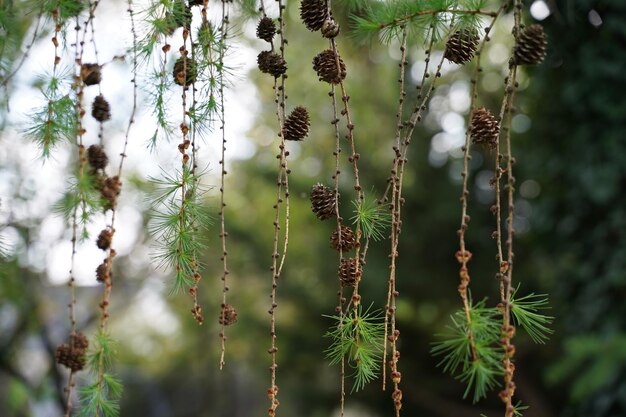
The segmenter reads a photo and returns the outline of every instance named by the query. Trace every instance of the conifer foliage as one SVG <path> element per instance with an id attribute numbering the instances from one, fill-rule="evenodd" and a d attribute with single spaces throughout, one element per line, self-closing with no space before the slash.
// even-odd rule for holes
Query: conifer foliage
<path id="1" fill-rule="evenodd" d="M 330 0 L 303 0 L 299 3 L 301 24 L 327 44 L 320 53 L 305 45 L 296 46 L 305 52 L 329 106 L 326 137 L 334 137 L 333 166 L 325 167 L 310 192 L 311 215 L 319 228 L 331 225 L 327 235 L 336 267 L 337 305 L 326 337 L 330 342 L 325 354 L 330 363 L 339 366 L 341 416 L 345 410 L 347 380 L 355 393 L 379 378 L 384 391 L 390 383 L 390 402 L 396 417 L 404 410 L 402 384 L 410 375 L 401 375 L 400 334 L 396 313 L 402 305 L 398 288 L 401 239 L 404 204 L 411 197 L 404 194 L 410 144 L 444 72 L 444 60 L 469 67 L 472 74 L 471 101 L 463 150 L 461 220 L 458 232 L 459 293 L 462 306 L 450 316 L 451 323 L 431 346 L 441 369 L 465 385 L 464 395 L 476 402 L 498 389 L 506 417 L 520 416 L 524 408 L 515 398 L 516 347 L 513 342 L 519 326 L 535 343 L 547 342 L 553 317 L 543 314 L 549 306 L 545 295 L 519 295 L 521 285 L 513 279 L 515 187 L 513 167 L 511 120 L 518 87 L 519 65 L 539 65 L 546 56 L 547 39 L 540 24 L 524 27 L 522 0 L 513 0 L 512 44 L 499 112 L 487 110 L 480 91 L 481 55 L 495 26 L 507 12 L 508 1 L 496 8 L 484 0 L 455 0 L 351 2 L 350 26 L 332 16 L 337 3 Z M 288 83 L 286 1 L 278 0 L 277 16 L 269 16 L 264 1 L 245 0 L 233 8 L 232 1 L 150 0 L 138 13 L 132 0 L 128 0 L 122 13 L 127 13 L 132 25 L 132 42 L 124 59 L 132 62 L 129 78 L 133 93 L 133 112 L 129 115 L 118 167 L 111 166 L 108 122 L 117 116 L 116 104 L 105 99 L 106 63 L 99 62 L 94 22 L 99 2 L 46 1 L 42 11 L 52 18 L 51 73 L 41 84 L 43 104 L 32 112 L 31 121 L 23 133 L 38 146 L 45 161 L 62 145 L 72 148 L 71 184 L 59 206 L 66 217 L 72 248 L 69 282 L 70 303 L 67 339 L 55 351 L 56 362 L 68 369 L 65 415 L 118 417 L 123 383 L 113 374 L 116 342 L 110 324 L 114 283 L 125 278 L 123 271 L 114 271 L 116 218 L 125 190 L 124 162 L 138 105 L 138 79 L 146 84 L 156 128 L 149 145 L 167 143 L 170 162 L 150 182 L 148 231 L 155 243 L 152 261 L 171 275 L 171 293 L 185 293 L 191 298 L 189 311 L 199 325 L 219 326 L 220 370 L 226 363 L 226 330 L 246 318 L 227 297 L 230 279 L 228 241 L 226 145 L 229 138 L 225 93 L 234 71 L 228 60 L 235 37 L 230 14 L 236 11 L 256 20 L 256 37 L 264 43 L 255 60 L 263 81 L 271 85 L 272 96 L 262 100 L 275 114 L 276 184 L 275 199 L 267 204 L 273 207 L 271 248 L 267 249 L 271 277 L 265 282 L 268 293 L 270 375 L 268 417 L 280 415 L 278 360 L 280 279 L 288 259 L 290 224 L 290 147 L 311 145 L 307 136 L 316 120 L 304 104 L 287 105 L 288 91 L 299 87 Z M 359 152 L 361 142 L 370 138 L 358 129 L 358 116 L 351 106 L 348 86 L 351 72 L 339 53 L 343 42 L 352 42 L 354 37 L 398 45 L 400 56 L 395 126 L 390 126 L 387 146 L 391 158 L 385 190 L 378 192 L 364 185 L 359 172 L 368 156 Z M 494 217 L 496 263 L 493 267 L 500 296 L 497 302 L 471 300 L 469 264 L 473 256 L 464 239 L 469 232 L 470 152 L 472 145 L 485 145 L 484 153 L 493 159 Z M 100 313 L 90 338 L 77 329 L 76 304 L 82 301 L 75 285 L 77 241 L 87 237 L 87 224 L 97 219 L 102 223 L 91 243 L 101 251 L 103 259 L 92 275 L 101 288 L 101 301 L 92 308 Z M 205 134 L 220 131 L 219 172 L 219 210 L 215 214 L 207 206 L 206 164 L 199 154 Z M 389 249 L 386 288 L 373 300 L 364 300 L 359 289 L 373 279 L 367 267 L 368 251 L 377 244 Z M 205 261 L 210 256 L 221 266 L 221 293 L 210 320 L 205 320 L 203 279 Z M 421 74 L 414 75 L 409 65 L 416 47 L 426 56 Z M 207 247 L 207 234 L 212 232 L 216 222 L 220 244 Z M 83 117 L 89 112 L 98 123 L 97 131 L 88 131 Z M 407 95 L 408 73 L 418 80 L 416 94 Z M 88 369 L 87 380 L 76 384 L 75 373 Z M 97 92 L 92 103 L 84 103 L 86 89 Z M 91 62 L 82 62 L 87 49 L 96 58 Z M 12 77 L 0 66 L 3 85 Z"/>

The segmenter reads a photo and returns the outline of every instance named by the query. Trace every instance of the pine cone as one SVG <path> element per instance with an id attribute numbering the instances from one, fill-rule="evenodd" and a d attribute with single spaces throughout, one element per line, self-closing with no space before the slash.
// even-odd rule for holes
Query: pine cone
<path id="1" fill-rule="evenodd" d="M 92 115 L 97 121 L 102 122 L 109 120 L 111 118 L 110 107 L 108 102 L 101 93 L 100 95 L 96 96 L 92 104 Z"/>
<path id="2" fill-rule="evenodd" d="M 113 235 L 111 231 L 108 229 L 103 229 L 100 233 L 97 240 L 97 247 L 102 250 L 107 250 L 110 248 L 112 240 Z"/>
<path id="3" fill-rule="evenodd" d="M 338 35 L 340 31 L 340 27 L 338 23 L 331 17 L 329 17 L 329 18 L 325 20 L 323 25 L 322 26 L 321 30 L 323 37 L 330 39 L 334 38 Z"/>
<path id="4" fill-rule="evenodd" d="M 328 49 L 318 54 L 313 60 L 313 67 L 317 74 L 320 81 L 324 81 L 333 84 L 339 84 L 346 76 L 346 67 L 340 56 L 332 50 Z M 339 69 L 337 66 L 337 59 L 339 62 Z"/>
<path id="5" fill-rule="evenodd" d="M 352 258 L 346 259 L 341 259 L 341 261 L 338 275 L 340 280 L 343 287 L 353 287 L 360 281 L 361 275 L 361 270 L 356 259 Z"/>
<path id="6" fill-rule="evenodd" d="M 81 349 L 85 352 L 89 346 L 89 342 L 86 336 L 82 333 L 78 332 L 69 336 L 72 341 L 75 349 Z"/>
<path id="7" fill-rule="evenodd" d="M 331 247 L 338 251 L 346 252 L 349 251 L 356 246 L 355 236 L 351 228 L 341 224 L 341 233 L 340 235 L 336 229 L 331 235 L 330 242 Z M 339 235 L 341 238 L 341 244 L 339 241 Z"/>
<path id="8" fill-rule="evenodd" d="M 310 120 L 308 112 L 306 108 L 298 105 L 290 114 L 284 122 L 283 133 L 284 140 L 302 140 L 307 136 L 310 124 Z"/>
<path id="9" fill-rule="evenodd" d="M 542 26 L 538 24 L 534 24 L 522 30 L 518 37 L 517 42 L 514 48 L 513 59 L 513 63 L 516 65 L 533 65 L 540 64 L 544 60 L 546 53 L 547 39 Z"/>
<path id="10" fill-rule="evenodd" d="M 182 86 L 184 84 L 185 88 L 186 87 L 196 82 L 197 73 L 196 64 L 194 60 L 190 58 L 185 58 L 181 56 L 175 63 L 173 70 L 173 75 L 175 83 Z"/>
<path id="11" fill-rule="evenodd" d="M 91 145 L 88 149 L 88 162 L 92 169 L 97 170 L 103 170 L 108 163 L 108 157 L 102 146 L 98 145 Z"/>
<path id="12" fill-rule="evenodd" d="M 237 313 L 235 309 L 232 305 L 228 304 L 223 304 L 219 319 L 219 323 L 223 325 L 228 326 L 233 324 L 237 322 Z"/>
<path id="13" fill-rule="evenodd" d="M 104 259 L 102 263 L 97 267 L 96 272 L 96 277 L 97 281 L 102 283 L 107 282 L 110 278 L 111 276 L 110 269 L 108 266 L 108 260 Z"/>
<path id="14" fill-rule="evenodd" d="M 80 371 L 84 368 L 86 361 L 85 354 L 85 350 L 80 348 L 76 348 L 72 349 L 68 344 L 65 343 L 57 347 L 55 354 L 56 362 L 70 369 L 74 372 Z"/>
<path id="15" fill-rule="evenodd" d="M 300 7 L 300 16 L 307 29 L 314 31 L 320 30 L 328 16 L 328 8 L 323 0 L 302 0 Z"/>
<path id="16" fill-rule="evenodd" d="M 103 205 L 105 209 L 112 209 L 116 207 L 117 198 L 120 193 L 121 189 L 121 183 L 118 176 L 112 177 L 107 177 L 103 182 L 100 189 L 101 196 L 104 200 Z"/>
<path id="17" fill-rule="evenodd" d="M 262 51 L 257 58 L 258 67 L 261 72 L 270 74 L 277 78 L 284 74 L 287 70 L 287 66 L 285 60 L 278 54 L 274 52 L 268 51 Z"/>
<path id="18" fill-rule="evenodd" d="M 463 64 L 471 60 L 477 48 L 479 38 L 475 30 L 469 29 L 463 29 L 451 35 L 446 44 L 446 48 L 444 54 L 445 58 L 457 64 Z"/>
<path id="19" fill-rule="evenodd" d="M 88 63 L 81 65 L 81 69 L 80 74 L 83 81 L 85 85 L 89 86 L 101 83 L 101 67 L 97 64 Z"/>
<path id="20" fill-rule="evenodd" d="M 264 40 L 267 42 L 271 42 L 276 34 L 276 28 L 274 20 L 266 16 L 259 21 L 256 31 L 257 38 Z"/>
<path id="21" fill-rule="evenodd" d="M 336 216 L 336 208 L 335 191 L 318 183 L 313 186 L 310 196 L 310 198 L 312 205 L 312 210 L 321 221 Z"/>
<path id="22" fill-rule="evenodd" d="M 483 107 L 475 109 L 472 114 L 470 130 L 470 135 L 474 144 L 485 144 L 491 149 L 495 149 L 499 139 L 499 124 L 494 115 L 492 115 L 486 108 Z"/>

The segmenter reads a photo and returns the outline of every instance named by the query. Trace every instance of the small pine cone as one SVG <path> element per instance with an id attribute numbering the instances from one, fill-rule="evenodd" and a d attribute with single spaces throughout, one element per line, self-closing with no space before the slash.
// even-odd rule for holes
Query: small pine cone
<path id="1" fill-rule="evenodd" d="M 83 81 L 85 85 L 89 86 L 99 84 L 102 78 L 101 73 L 101 67 L 97 64 L 88 63 L 86 64 L 82 64 L 80 74 Z"/>
<path id="2" fill-rule="evenodd" d="M 457 64 L 463 64 L 471 60 L 477 48 L 479 38 L 475 30 L 467 29 L 463 29 L 451 35 L 446 44 L 446 48 L 444 54 L 445 58 Z"/>
<path id="3" fill-rule="evenodd" d="M 271 42 L 276 34 L 276 28 L 274 20 L 266 16 L 259 21 L 256 31 L 257 38 L 264 40 L 267 42 Z"/>
<path id="4" fill-rule="evenodd" d="M 331 17 L 329 17 L 329 18 L 325 20 L 321 30 L 323 37 L 330 39 L 334 38 L 338 35 L 340 31 L 340 27 L 338 23 Z"/>
<path id="5" fill-rule="evenodd" d="M 56 350 L 55 355 L 56 362 L 70 369 L 74 372 L 82 370 L 84 368 L 86 360 L 84 355 L 85 353 L 84 349 L 73 349 L 67 344 L 63 344 L 58 346 Z"/>
<path id="6" fill-rule="evenodd" d="M 92 169 L 97 170 L 103 170 L 108 163 L 108 157 L 102 146 L 98 145 L 91 145 L 88 149 L 88 162 Z"/>
<path id="7" fill-rule="evenodd" d="M 92 115 L 97 121 L 102 122 L 109 120 L 111 118 L 110 107 L 108 102 L 101 93 L 100 95 L 96 96 L 92 104 Z"/>
<path id="8" fill-rule="evenodd" d="M 182 86 L 184 85 L 186 87 L 196 82 L 197 73 L 195 61 L 190 58 L 185 58 L 181 56 L 175 63 L 173 70 L 173 75 L 175 83 Z"/>
<path id="9" fill-rule="evenodd" d="M 97 267 L 96 272 L 96 278 L 98 282 L 102 282 L 103 283 L 109 280 L 111 276 L 110 270 L 107 259 L 104 259 L 102 263 Z"/>
<path id="10" fill-rule="evenodd" d="M 540 64 L 544 59 L 546 55 L 547 38 L 541 25 L 537 24 L 534 24 L 522 30 L 518 37 L 517 42 L 514 48 L 513 59 L 513 63 L 516 65 L 533 65 Z"/>
<path id="11" fill-rule="evenodd" d="M 296 140 L 296 141 L 304 139 L 308 134 L 310 123 L 310 118 L 307 109 L 301 106 L 297 106 L 290 114 L 284 122 L 283 133 L 284 140 Z"/>
<path id="12" fill-rule="evenodd" d="M 237 313 L 235 309 L 232 305 L 228 304 L 223 304 L 219 319 L 219 323 L 223 325 L 228 326 L 233 324 L 237 322 Z"/>
<path id="13" fill-rule="evenodd" d="M 76 333 L 71 335 L 70 337 L 74 347 L 76 349 L 82 350 L 84 352 L 86 351 L 89 345 L 89 342 L 87 338 L 83 333 L 79 332 Z"/>
<path id="14" fill-rule="evenodd" d="M 335 191 L 319 183 L 313 186 L 310 196 L 310 198 L 312 205 L 312 210 L 321 221 L 336 216 L 336 206 Z"/>
<path id="15" fill-rule="evenodd" d="M 111 245 L 113 235 L 111 231 L 108 229 L 103 229 L 100 233 L 97 239 L 97 247 L 102 250 L 106 250 L 105 251 L 109 249 Z"/>
<path id="16" fill-rule="evenodd" d="M 355 236 L 351 228 L 341 224 L 341 233 L 340 235 L 336 229 L 331 235 L 330 242 L 331 247 L 338 251 L 346 252 L 350 250 L 355 247 L 356 243 Z M 339 235 L 341 238 L 341 244 L 339 241 Z"/>
<path id="17" fill-rule="evenodd" d="M 321 29 L 328 16 L 328 8 L 323 0 L 302 0 L 300 7 L 300 16 L 307 29 L 311 31 L 316 31 Z"/>
<path id="18" fill-rule="evenodd" d="M 499 125 L 494 115 L 492 115 L 486 108 L 482 107 L 473 111 L 471 120 L 470 133 L 472 140 L 474 144 L 485 144 L 491 149 L 495 149 L 499 139 Z"/>
<path id="19" fill-rule="evenodd" d="M 339 276 L 341 283 L 342 287 L 353 287 L 360 281 L 361 275 L 361 270 L 356 259 L 352 258 L 342 259 L 341 260 L 338 277 Z"/>
<path id="20" fill-rule="evenodd" d="M 100 190 L 101 195 L 104 201 L 104 209 L 112 209 L 116 207 L 117 198 L 120 193 L 121 189 L 121 183 L 118 176 L 112 177 L 107 177 L 104 181 Z"/>
<path id="21" fill-rule="evenodd" d="M 270 74 L 277 78 L 285 73 L 287 69 L 286 61 L 278 54 L 274 52 L 268 51 L 262 51 L 257 58 L 258 67 L 261 72 Z"/>
<path id="22" fill-rule="evenodd" d="M 313 60 L 313 67 L 317 74 L 320 81 L 324 81 L 331 84 L 339 84 L 346 76 L 346 67 L 340 56 L 332 50 L 328 49 L 318 54 Z M 337 59 L 339 62 L 339 69 L 337 65 Z"/>

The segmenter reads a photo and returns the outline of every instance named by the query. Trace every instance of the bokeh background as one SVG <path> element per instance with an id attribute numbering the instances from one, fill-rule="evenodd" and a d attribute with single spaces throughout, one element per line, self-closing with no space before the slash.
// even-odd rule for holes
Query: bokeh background
<path id="1" fill-rule="evenodd" d="M 550 39 L 545 63 L 522 72 L 513 125 L 518 195 L 516 206 L 515 279 L 522 293 L 549 294 L 554 333 L 546 345 L 536 345 L 520 331 L 515 340 L 517 397 L 531 407 L 524 414 L 530 417 L 626 417 L 626 49 L 626 3 L 621 0 L 540 0 L 525 2 L 527 23 L 540 19 Z M 120 416 L 173 417 L 247 417 L 266 413 L 269 378 L 269 306 L 271 249 L 277 142 L 270 79 L 256 70 L 255 57 L 264 45 L 254 38 L 255 21 L 234 20 L 239 38 L 228 59 L 234 75 L 227 99 L 229 152 L 227 184 L 227 223 L 231 277 L 229 299 L 239 310 L 239 322 L 229 329 L 225 370 L 219 371 L 218 311 L 221 300 L 218 228 L 210 232 L 201 297 L 207 322 L 199 328 L 189 313 L 190 301 L 186 295 L 169 295 L 171 271 L 156 270 L 150 257 L 154 243 L 147 234 L 149 177 L 175 165 L 174 142 L 162 144 L 151 154 L 145 147 L 152 130 L 150 108 L 144 108 L 133 136 L 120 204 L 111 313 L 111 335 L 118 341 L 116 371 L 125 384 Z M 41 98 L 36 77 L 52 65 L 49 24 L 43 24 L 20 72 L 0 90 L 0 235 L 8 249 L 0 276 L 0 415 L 4 417 L 60 416 L 66 370 L 54 364 L 54 349 L 67 338 L 67 274 L 71 249 L 68 229 L 52 207 L 67 185 L 65 174 L 72 163 L 71 146 L 62 147 L 45 164 L 37 158 L 37 150 L 21 134 L 29 112 Z M 398 310 L 404 415 L 457 417 L 502 414 L 497 394 L 475 405 L 462 398 L 464 386 L 439 370 L 429 352 L 435 334 L 441 332 L 459 305 L 456 253 L 458 242 L 461 150 L 469 108 L 469 70 L 447 64 L 422 124 L 416 128 L 405 179 L 405 205 L 398 271 Z M 324 337 L 337 301 L 336 255 L 327 242 L 335 224 L 318 222 L 310 209 L 308 190 L 317 182 L 331 184 L 334 142 L 327 84 L 319 83 L 310 65 L 314 55 L 325 48 L 325 40 L 301 26 L 297 1 L 287 6 L 288 106 L 306 105 L 312 116 L 311 134 L 303 143 L 290 144 L 291 231 L 289 252 L 278 290 L 279 384 L 282 415 L 317 417 L 338 415 L 339 368 L 328 366 L 323 354 L 329 342 Z M 345 30 L 338 46 L 345 61 L 363 184 L 374 195 L 383 191 L 391 162 L 397 82 L 398 44 L 359 43 L 351 37 L 346 13 L 340 4 L 335 14 Z M 489 185 L 492 155 L 479 149 L 472 153 L 468 246 L 472 253 L 472 296 L 496 302 L 494 223 L 489 208 L 495 196 Z M 511 15 L 501 19 L 485 54 L 479 104 L 498 109 L 511 43 Z M 130 108 L 128 64 L 113 62 L 103 68 L 103 90 L 113 105 L 113 118 L 106 129 L 106 146 L 115 163 Z M 93 271 L 102 259 L 92 240 L 79 245 L 78 327 L 89 335 L 94 334 L 100 293 Z M 126 2 L 103 2 L 96 23 L 100 56 L 103 62 L 125 52 L 128 41 Z M 388 243 L 382 242 L 371 248 L 362 284 L 363 298 L 383 308 L 386 296 Z M 393 411 L 389 392 L 381 393 L 379 383 L 371 383 L 364 391 L 348 396 L 347 417 L 385 416 Z M 207 165 L 207 204 L 218 210 L 218 135 L 208 135 L 201 151 Z M 418 42 L 409 51 L 409 100 L 415 96 L 415 84 L 423 68 L 424 50 Z M 33 31 L 34 16 L 26 14 L 13 38 L 27 42 Z M 19 41 L 3 51 L 3 65 L 14 65 L 25 52 Z M 343 204 L 350 205 L 349 175 L 343 175 Z M 95 237 L 105 222 L 98 216 L 89 227 Z"/>

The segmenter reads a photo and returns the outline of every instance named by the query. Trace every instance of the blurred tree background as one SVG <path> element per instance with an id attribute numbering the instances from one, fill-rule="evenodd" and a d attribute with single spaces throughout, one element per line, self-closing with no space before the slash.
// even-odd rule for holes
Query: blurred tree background
<path id="1" fill-rule="evenodd" d="M 626 54 L 626 4 L 621 0 L 549 0 L 550 14 L 542 23 L 550 39 L 545 64 L 528 69 L 521 79 L 513 125 L 518 189 L 515 281 L 527 292 L 549 294 L 554 333 L 546 345 L 536 345 L 520 332 L 517 339 L 517 397 L 529 406 L 526 417 L 626 417 Z M 208 322 L 199 328 L 190 317 L 187 296 L 168 296 L 163 274 L 155 272 L 148 256 L 151 242 L 145 231 L 146 217 L 136 221 L 133 246 L 115 259 L 111 334 L 118 340 L 116 370 L 125 384 L 120 416 L 181 417 L 220 416 L 245 417 L 266 413 L 268 376 L 270 263 L 276 172 L 275 118 L 270 80 L 254 68 L 240 75 L 254 80 L 258 102 L 247 136 L 254 150 L 249 157 L 234 159 L 230 167 L 227 218 L 231 280 L 230 302 L 239 309 L 239 322 L 229 329 L 225 370 L 219 371 L 219 240 L 216 226 L 204 258 L 208 269 L 200 292 Z M 461 69 L 447 70 L 428 107 L 424 122 L 416 130 L 405 181 L 405 203 L 398 272 L 398 312 L 405 415 L 455 417 L 502 414 L 497 395 L 476 405 L 462 399 L 463 385 L 441 371 L 429 353 L 434 336 L 448 324 L 450 314 L 458 308 L 456 253 L 458 241 L 461 151 L 453 136 L 464 133 L 468 108 L 461 103 L 469 93 L 469 75 Z M 291 231 L 289 252 L 278 292 L 278 340 L 282 414 L 309 417 L 338 415 L 339 368 L 328 366 L 323 354 L 329 343 L 323 336 L 332 322 L 324 314 L 334 314 L 337 286 L 335 254 L 327 241 L 335 225 L 318 222 L 310 208 L 309 191 L 316 182 L 329 183 L 334 164 L 328 85 L 318 82 L 310 64 L 314 55 L 325 48 L 326 40 L 305 30 L 299 20 L 298 3 L 286 7 L 289 103 L 306 105 L 312 117 L 311 133 L 305 141 L 290 148 Z M 31 161 L 18 162 L 24 142 L 7 114 L 29 111 L 13 101 L 11 83 L 4 86 L 0 123 L 1 229 L 10 246 L 2 267 L 0 286 L 0 415 L 8 417 L 61 415 L 65 370 L 55 365 L 54 350 L 67 334 L 67 286 L 49 281 L 47 264 L 49 256 L 40 242 L 50 225 L 50 214 L 38 212 L 31 207 L 38 190 L 25 171 L 32 173 Z M 394 133 L 397 87 L 398 45 L 361 44 L 345 36 L 340 41 L 355 122 L 363 185 L 379 194 L 384 188 L 393 154 L 389 143 Z M 473 298 L 497 300 L 491 206 L 494 196 L 488 184 L 492 169 L 488 151 L 473 153 L 468 246 L 473 253 Z M 375 244 L 365 267 L 361 294 L 377 308 L 385 306 L 388 246 Z M 377 382 L 348 397 L 346 416 L 382 416 L 391 413 L 390 392 L 382 393 Z M 502 59 L 497 48 L 511 49 L 511 44 L 492 44 L 480 85 L 482 105 L 496 108 L 502 95 Z M 79 328 L 90 334 L 97 318 L 98 286 L 79 286 Z M 129 172 L 121 202 L 148 211 L 139 194 L 149 188 L 143 176 Z M 30 21 L 11 28 L 18 45 L 5 44 L 3 59 L 17 62 Z M 409 50 L 409 63 L 417 69 L 425 57 L 417 49 Z M 207 204 L 218 207 L 218 193 L 209 191 Z M 350 25 L 346 14 L 336 16 L 347 34 Z M 260 48 L 258 41 L 250 39 L 242 48 Z M 245 22 L 238 22 L 241 32 L 249 33 Z M 504 22 L 496 30 L 511 30 Z M 342 184 L 349 196 L 350 183 Z M 407 87 L 409 98 L 417 91 Z"/>

